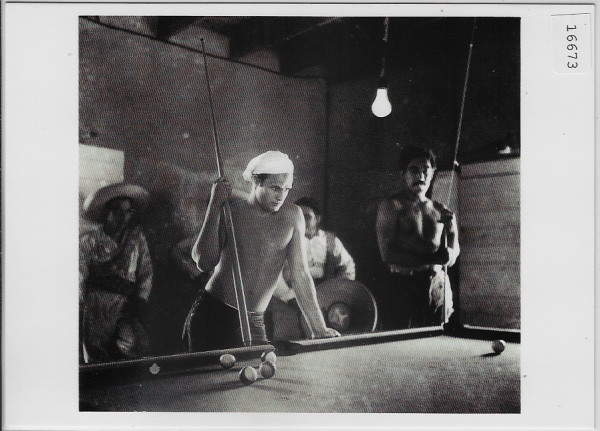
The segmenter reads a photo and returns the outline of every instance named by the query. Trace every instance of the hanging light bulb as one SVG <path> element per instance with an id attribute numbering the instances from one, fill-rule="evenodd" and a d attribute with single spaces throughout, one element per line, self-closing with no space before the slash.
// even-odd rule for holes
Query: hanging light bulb
<path id="1" fill-rule="evenodd" d="M 392 107 L 388 97 L 388 91 L 387 86 L 378 86 L 377 90 L 376 97 L 371 107 L 373 114 L 378 117 L 382 118 L 387 116 L 392 112 Z"/>
<path id="2" fill-rule="evenodd" d="M 388 95 L 388 85 L 385 68 L 386 64 L 387 44 L 388 39 L 389 19 L 387 16 L 384 21 L 384 35 L 383 39 L 384 45 L 384 52 L 382 60 L 382 66 L 375 99 L 371 107 L 373 114 L 378 117 L 381 118 L 388 116 L 392 112 L 392 107 Z"/>

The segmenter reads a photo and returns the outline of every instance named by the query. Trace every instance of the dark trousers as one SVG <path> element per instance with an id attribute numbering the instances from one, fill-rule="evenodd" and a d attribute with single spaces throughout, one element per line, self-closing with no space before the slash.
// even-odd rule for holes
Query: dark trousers
<path id="1" fill-rule="evenodd" d="M 388 288 L 382 293 L 381 298 L 382 317 L 384 329 L 401 329 L 441 325 L 441 307 L 431 304 L 430 291 L 433 273 L 429 271 L 424 271 L 412 275 L 390 274 Z"/>
<path id="2" fill-rule="evenodd" d="M 238 310 L 227 305 L 218 300 L 205 291 L 201 290 L 192 306 L 185 321 L 182 337 L 185 350 L 189 352 L 216 350 L 239 347 L 243 346 Z M 250 330 L 252 338 L 252 345 L 268 344 L 265 328 L 263 313 L 249 313 Z"/>

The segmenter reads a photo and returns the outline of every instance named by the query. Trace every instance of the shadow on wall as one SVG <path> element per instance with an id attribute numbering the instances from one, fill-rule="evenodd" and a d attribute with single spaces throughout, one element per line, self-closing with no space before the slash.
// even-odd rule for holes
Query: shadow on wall
<path id="1" fill-rule="evenodd" d="M 176 353 L 182 351 L 180 337 L 186 315 L 198 292 L 207 280 L 207 275 L 195 270 L 191 255 L 191 246 L 201 226 L 209 199 L 213 179 L 204 173 L 193 172 L 165 161 L 156 161 L 146 158 L 142 158 L 137 161 L 136 177 L 132 181 L 145 187 L 150 193 L 150 202 L 141 221 L 148 241 L 154 269 L 153 291 L 150 300 L 150 310 L 149 329 L 153 354 L 159 355 Z M 181 248 L 181 244 L 186 244 L 187 251 Z"/>

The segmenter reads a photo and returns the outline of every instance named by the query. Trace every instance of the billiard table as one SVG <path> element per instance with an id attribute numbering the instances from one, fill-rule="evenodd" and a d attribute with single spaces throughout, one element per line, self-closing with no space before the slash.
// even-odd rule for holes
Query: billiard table
<path id="1" fill-rule="evenodd" d="M 345 336 L 333 339 L 281 342 L 270 345 L 149 358 L 80 367 L 80 411 L 220 412 L 425 413 L 519 413 L 521 409 L 520 394 L 520 332 L 516 330 L 496 330 L 463 326 L 450 330 L 434 327 Z M 244 385 L 237 376 L 243 366 L 259 366 L 261 353 L 273 349 L 277 355 L 275 376 L 269 379 L 260 378 L 252 384 Z M 233 368 L 225 370 L 219 365 L 219 358 L 224 352 L 233 354 L 237 361 Z M 490 342 L 495 339 L 506 340 L 506 348 L 500 355 L 493 352 Z"/>

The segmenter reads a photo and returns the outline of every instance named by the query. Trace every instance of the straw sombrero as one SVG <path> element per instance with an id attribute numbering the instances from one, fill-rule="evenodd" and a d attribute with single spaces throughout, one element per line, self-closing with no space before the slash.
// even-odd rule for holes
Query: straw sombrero
<path id="1" fill-rule="evenodd" d="M 138 211 L 142 211 L 148 203 L 149 197 L 149 193 L 142 187 L 137 185 L 124 183 L 118 183 L 103 187 L 92 193 L 85 200 L 83 206 L 83 216 L 91 221 L 101 222 L 103 210 L 106 204 L 113 199 L 118 198 L 127 198 L 131 199 L 133 205 Z"/>

